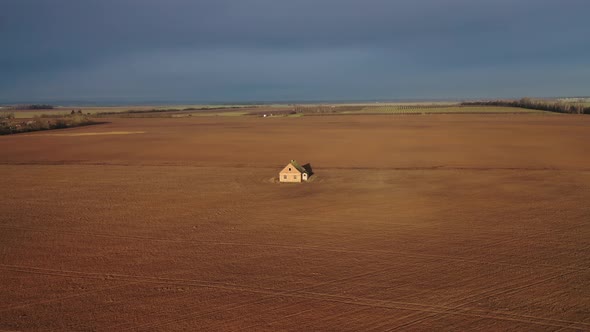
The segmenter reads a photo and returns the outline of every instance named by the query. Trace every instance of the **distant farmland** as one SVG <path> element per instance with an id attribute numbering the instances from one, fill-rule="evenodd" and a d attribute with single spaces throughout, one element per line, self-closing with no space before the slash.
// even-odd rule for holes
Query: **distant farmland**
<path id="1" fill-rule="evenodd" d="M 456 114 L 454 113 L 463 114 L 472 113 L 483 114 L 487 113 L 488 114 L 533 113 L 546 113 L 548 112 L 514 107 L 479 106 L 444 105 L 390 105 L 386 106 L 367 106 L 358 111 L 344 112 L 347 113 L 358 113 L 393 114 Z"/>
<path id="2" fill-rule="evenodd" d="M 141 114 L 149 114 L 153 113 L 168 114 L 182 112 L 188 112 L 197 113 L 230 110 L 246 107 L 245 105 L 179 105 L 151 106 L 93 106 L 89 107 L 83 106 L 61 106 L 50 109 L 23 109 L 15 110 L 5 109 L 6 112 L 12 112 L 17 119 L 21 119 L 37 117 L 56 117 L 62 115 L 67 115 L 74 111 L 79 110 L 85 114 L 94 115 L 108 115 Z"/>
<path id="3" fill-rule="evenodd" d="M 174 117 L 197 116 L 261 116 L 265 114 L 275 116 L 349 114 L 478 114 L 513 114 L 548 113 L 544 111 L 507 106 L 461 105 L 457 103 L 445 102 L 430 103 L 416 102 L 417 103 L 357 104 L 315 104 L 293 105 L 284 104 L 270 105 L 185 105 L 153 106 L 140 106 L 90 107 L 56 107 L 52 109 L 32 109 L 11 111 L 17 119 L 23 119 L 37 117 L 56 117 L 68 115 L 73 110 L 96 117 Z"/>

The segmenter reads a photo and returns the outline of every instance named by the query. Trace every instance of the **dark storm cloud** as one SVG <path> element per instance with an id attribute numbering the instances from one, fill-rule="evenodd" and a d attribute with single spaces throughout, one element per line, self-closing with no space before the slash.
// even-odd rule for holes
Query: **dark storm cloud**
<path id="1" fill-rule="evenodd" d="M 66 98 L 136 98 L 200 100 L 422 98 L 537 95 L 587 94 L 590 62 L 590 46 L 587 36 L 590 24 L 586 17 L 590 4 L 582 0 L 547 1 L 465 0 L 442 1 L 438 0 L 397 1 L 385 0 L 308 0 L 290 1 L 268 0 L 163 1 L 145 0 L 90 1 L 68 0 L 3 0 L 0 4 L 0 100 Z"/>

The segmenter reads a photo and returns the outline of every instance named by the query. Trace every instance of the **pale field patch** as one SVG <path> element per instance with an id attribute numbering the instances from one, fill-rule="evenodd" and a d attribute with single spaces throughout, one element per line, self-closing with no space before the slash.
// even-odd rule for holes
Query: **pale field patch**
<path id="1" fill-rule="evenodd" d="M 47 134 L 38 134 L 34 136 L 63 136 L 67 137 L 86 136 L 112 135 L 123 135 L 142 134 L 146 132 L 144 131 L 114 131 L 110 132 L 93 132 L 73 133 L 69 133 Z"/>

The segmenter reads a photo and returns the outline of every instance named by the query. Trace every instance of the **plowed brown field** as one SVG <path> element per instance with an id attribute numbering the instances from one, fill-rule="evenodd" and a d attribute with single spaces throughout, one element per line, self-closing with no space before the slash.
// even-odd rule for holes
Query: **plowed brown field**
<path id="1" fill-rule="evenodd" d="M 559 115 L 431 115 L 427 116 L 336 116 L 291 118 L 201 117 L 170 119 L 112 119 L 109 124 L 63 130 L 0 137 L 0 331 L 395 331 L 487 330 L 562 331 L 590 330 L 590 117 Z M 313 165 L 315 175 L 310 183 L 283 185 L 273 181 L 289 158 Z"/>

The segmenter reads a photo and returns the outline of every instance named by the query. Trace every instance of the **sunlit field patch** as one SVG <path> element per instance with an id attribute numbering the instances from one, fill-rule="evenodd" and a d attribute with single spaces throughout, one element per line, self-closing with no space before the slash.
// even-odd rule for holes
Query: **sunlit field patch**
<path id="1" fill-rule="evenodd" d="M 123 135 L 142 134 L 146 132 L 144 131 L 112 131 L 110 132 L 95 132 L 73 133 L 64 133 L 50 134 L 46 134 L 34 135 L 37 136 L 68 136 L 72 137 L 81 136 L 89 136 L 110 135 Z"/>

